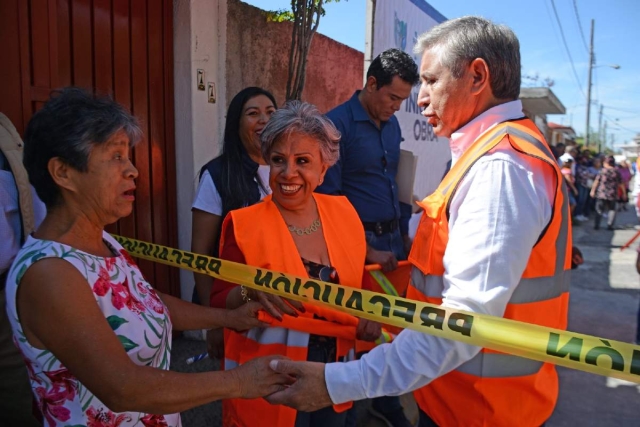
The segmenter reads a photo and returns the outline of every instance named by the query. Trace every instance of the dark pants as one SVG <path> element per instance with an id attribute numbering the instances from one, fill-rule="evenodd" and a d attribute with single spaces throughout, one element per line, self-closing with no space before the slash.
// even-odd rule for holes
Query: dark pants
<path id="1" fill-rule="evenodd" d="M 594 224 L 596 229 L 599 229 L 602 217 L 605 214 L 607 214 L 607 224 L 609 228 L 613 227 L 615 221 L 616 215 L 616 201 L 612 200 L 596 199 L 596 207 L 595 205 L 596 213 L 595 222 Z"/>
<path id="2" fill-rule="evenodd" d="M 419 410 L 419 418 L 418 427 L 439 427 L 427 414 L 420 409 Z"/>
<path id="3" fill-rule="evenodd" d="M 368 245 L 379 251 L 385 251 L 392 252 L 398 261 L 408 259 L 404 249 L 404 242 L 399 229 L 396 229 L 394 232 L 377 235 L 373 232 L 369 231 L 365 231 L 365 235 Z M 372 399 L 372 408 L 383 415 L 389 414 L 403 410 L 398 396 L 385 396 Z M 347 427 L 355 426 L 355 411 L 350 411 L 349 419 L 347 423 Z"/>
<path id="4" fill-rule="evenodd" d="M 574 212 L 575 215 L 582 215 L 587 216 L 589 212 L 588 207 L 588 201 L 590 189 L 584 186 L 578 184 L 577 186 L 578 192 L 578 196 L 576 208 Z"/>
<path id="5" fill-rule="evenodd" d="M 16 426 L 33 427 L 41 425 L 33 415 L 33 396 L 25 363 L 19 351 L 13 342 L 11 328 L 6 311 L 6 296 L 3 289 L 0 293 L 0 426 Z"/>
<path id="6" fill-rule="evenodd" d="M 347 419 L 348 411 L 340 413 L 335 412 L 332 406 L 312 412 L 306 412 L 298 411 L 296 416 L 295 427 L 344 427 Z M 336 340 L 331 338 L 319 337 L 311 335 L 309 343 L 307 361 L 313 362 L 328 363 L 335 361 L 336 345 Z"/>

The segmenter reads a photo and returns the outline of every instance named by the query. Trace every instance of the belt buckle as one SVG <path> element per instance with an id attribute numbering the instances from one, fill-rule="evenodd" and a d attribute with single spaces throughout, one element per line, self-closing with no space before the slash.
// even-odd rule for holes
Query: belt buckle
<path id="1" fill-rule="evenodd" d="M 375 225 L 375 233 L 377 236 L 381 236 L 383 233 L 382 224 L 379 222 L 378 221 Z"/>

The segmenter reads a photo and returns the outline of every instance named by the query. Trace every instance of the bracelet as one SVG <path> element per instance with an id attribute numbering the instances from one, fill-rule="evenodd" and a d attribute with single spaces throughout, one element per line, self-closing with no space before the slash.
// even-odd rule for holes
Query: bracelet
<path id="1" fill-rule="evenodd" d="M 240 291 L 242 298 L 245 303 L 251 301 L 251 298 L 249 297 L 247 288 L 245 286 L 241 285 L 240 287 L 241 291 Z"/>

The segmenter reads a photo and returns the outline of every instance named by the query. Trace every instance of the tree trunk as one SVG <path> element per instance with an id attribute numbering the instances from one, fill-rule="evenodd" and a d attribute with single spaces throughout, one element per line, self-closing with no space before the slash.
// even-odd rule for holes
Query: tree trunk
<path id="1" fill-rule="evenodd" d="M 294 16 L 294 20 L 292 32 L 292 41 L 289 59 L 289 70 L 287 83 L 286 96 L 286 100 L 301 100 L 302 94 L 306 77 L 306 68 L 307 58 L 313 36 L 317 32 L 323 4 L 324 0 L 292 0 L 291 3 Z"/>

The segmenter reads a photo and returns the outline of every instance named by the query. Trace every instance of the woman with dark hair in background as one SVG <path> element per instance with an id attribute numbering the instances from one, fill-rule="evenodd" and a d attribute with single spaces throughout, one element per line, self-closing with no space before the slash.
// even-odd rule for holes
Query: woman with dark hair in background
<path id="1" fill-rule="evenodd" d="M 231 101 L 227 113 L 222 154 L 206 164 L 200 172 L 200 181 L 192 208 L 192 239 L 191 250 L 196 253 L 217 256 L 220 232 L 223 219 L 229 211 L 254 204 L 271 192 L 268 183 L 269 167 L 261 155 L 260 136 L 264 127 L 277 107 L 275 99 L 271 93 L 259 87 L 248 87 L 239 92 Z M 196 290 L 194 301 L 208 307 L 212 284 L 212 278 L 202 274 L 194 274 Z M 223 354 L 223 346 L 222 329 L 207 332 L 208 350 L 211 357 L 221 358 Z"/>
<path id="2" fill-rule="evenodd" d="M 235 310 L 222 310 L 197 306 L 154 290 L 126 251 L 103 228 L 132 213 L 138 172 L 131 160 L 131 150 L 142 134 L 137 122 L 124 108 L 109 98 L 97 98 L 81 89 L 67 88 L 46 103 L 31 119 L 25 133 L 24 163 L 31 183 L 47 208 L 46 218 L 17 254 L 6 281 L 7 311 L 14 337 L 26 363 L 34 395 L 47 426 L 180 426 L 179 412 L 222 398 L 254 398 L 276 392 L 289 378 L 276 375 L 268 366 L 270 359 L 255 359 L 231 371 L 188 374 L 169 371 L 172 331 L 177 330 L 229 327 L 240 330 L 266 325 L 257 319 L 258 304 L 244 305 Z"/>

